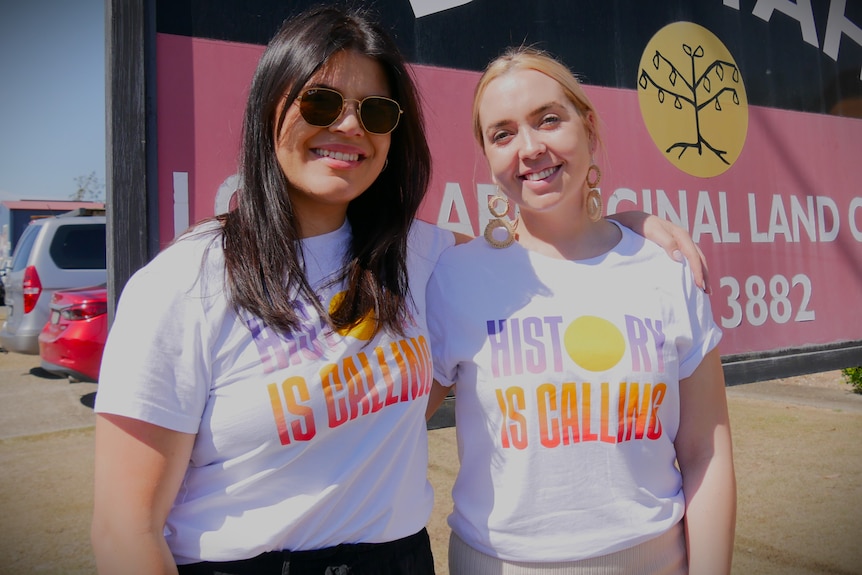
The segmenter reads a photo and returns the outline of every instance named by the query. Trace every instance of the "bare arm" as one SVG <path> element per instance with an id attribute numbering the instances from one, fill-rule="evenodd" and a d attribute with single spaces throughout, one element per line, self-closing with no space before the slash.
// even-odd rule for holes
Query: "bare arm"
<path id="1" fill-rule="evenodd" d="M 432 388 L 430 392 L 426 409 L 426 421 L 428 421 L 442 404 L 445 398 L 449 393 L 449 392 L 454 390 L 454 386 L 450 388 L 442 385 L 435 379 L 432 384 Z"/>
<path id="2" fill-rule="evenodd" d="M 183 479 L 190 457 L 195 436 L 166 429 L 146 422 L 114 415 L 98 414 L 96 420 L 95 445 L 95 500 L 91 536 L 98 572 L 102 574 L 177 574 L 176 566 L 163 534 L 165 522 Z"/>
<path id="3" fill-rule="evenodd" d="M 680 426 L 675 444 L 686 500 L 685 523 L 690 575 L 717 574 L 726 575 L 730 573 L 736 521 L 736 484 L 732 453 L 731 437 L 723 374 L 718 351 L 714 350 L 707 355 L 693 374 L 680 382 Z"/>
<path id="4" fill-rule="evenodd" d="M 685 229 L 657 216 L 638 211 L 628 211 L 614 214 L 607 217 L 636 232 L 662 247 L 670 257 L 678 261 L 684 256 L 690 265 L 696 284 L 707 293 L 711 293 L 707 263 L 701 251 L 693 241 L 690 235 Z"/>

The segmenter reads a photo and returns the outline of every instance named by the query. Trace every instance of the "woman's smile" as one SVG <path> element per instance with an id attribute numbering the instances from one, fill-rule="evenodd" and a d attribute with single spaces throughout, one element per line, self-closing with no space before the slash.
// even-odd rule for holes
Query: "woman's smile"
<path id="1" fill-rule="evenodd" d="M 320 148 L 312 149 L 312 153 L 325 158 L 330 158 L 342 162 L 354 163 L 365 157 L 359 153 L 342 152 Z"/>
<path id="2" fill-rule="evenodd" d="M 530 182 L 543 180 L 559 172 L 560 168 L 560 165 L 556 165 L 542 170 L 537 172 L 529 172 L 520 176 L 522 180 L 530 181 Z"/>

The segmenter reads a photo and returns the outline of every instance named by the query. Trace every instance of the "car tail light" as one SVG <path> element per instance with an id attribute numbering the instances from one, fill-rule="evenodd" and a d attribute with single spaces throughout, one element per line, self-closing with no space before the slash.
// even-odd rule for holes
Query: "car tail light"
<path id="1" fill-rule="evenodd" d="M 60 315 L 67 320 L 76 321 L 87 320 L 107 313 L 107 302 L 88 302 L 71 306 L 60 311 Z"/>
<path id="2" fill-rule="evenodd" d="M 25 270 L 23 280 L 23 296 L 24 314 L 28 313 L 34 309 L 42 291 L 41 282 L 35 266 L 28 266 Z"/>

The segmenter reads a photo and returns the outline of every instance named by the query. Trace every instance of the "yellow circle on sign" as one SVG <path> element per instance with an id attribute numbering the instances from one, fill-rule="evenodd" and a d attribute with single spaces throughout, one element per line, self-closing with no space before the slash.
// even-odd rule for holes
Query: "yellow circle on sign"
<path id="1" fill-rule="evenodd" d="M 582 368 L 590 371 L 599 372 L 608 370 L 617 365 L 622 358 L 625 351 L 625 340 L 619 329 L 610 321 L 594 316 L 581 316 L 572 322 L 567 328 L 564 335 L 564 345 L 569 355 L 576 364 Z"/>
<path id="2" fill-rule="evenodd" d="M 688 22 L 675 22 L 659 30 L 648 43 L 643 53 L 638 70 L 638 89 L 640 109 L 647 129 L 656 145 L 665 157 L 683 172 L 699 177 L 712 177 L 722 173 L 735 163 L 744 147 L 748 124 L 748 103 L 741 72 L 729 51 L 717 37 L 704 27 Z"/>
<path id="3" fill-rule="evenodd" d="M 367 341 L 372 338 L 376 324 L 372 313 L 369 313 L 357 323 L 348 328 L 336 330 L 338 334 L 344 336 L 351 336 L 357 339 Z M 339 292 L 330 300 L 329 310 L 331 314 L 344 298 L 344 292 Z"/>

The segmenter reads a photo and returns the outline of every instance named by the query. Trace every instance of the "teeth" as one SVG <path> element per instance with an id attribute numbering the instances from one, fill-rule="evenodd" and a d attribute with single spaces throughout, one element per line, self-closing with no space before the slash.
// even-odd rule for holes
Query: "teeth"
<path id="1" fill-rule="evenodd" d="M 321 149 L 318 149 L 314 151 L 319 155 L 325 157 L 329 157 L 341 161 L 359 161 L 359 154 L 355 153 L 350 154 Z"/>
<path id="2" fill-rule="evenodd" d="M 524 175 L 524 179 L 531 181 L 541 180 L 551 175 L 556 171 L 556 167 L 552 167 L 541 171 Z"/>

